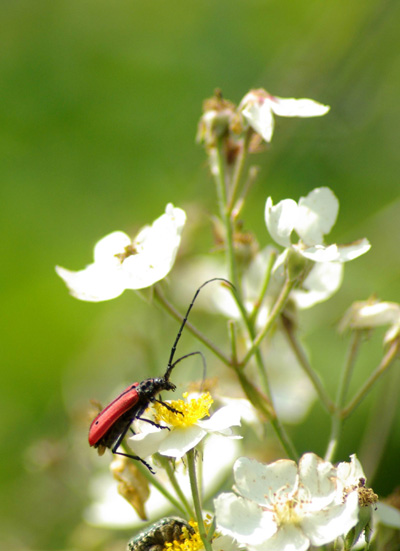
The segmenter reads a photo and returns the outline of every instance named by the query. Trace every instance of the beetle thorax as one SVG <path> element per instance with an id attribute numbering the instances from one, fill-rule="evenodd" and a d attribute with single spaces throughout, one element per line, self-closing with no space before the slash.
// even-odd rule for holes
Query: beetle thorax
<path id="1" fill-rule="evenodd" d="M 158 392 L 171 390 L 173 391 L 177 388 L 173 383 L 163 377 L 158 377 L 156 378 L 148 379 L 141 382 L 138 386 L 137 390 L 140 396 L 142 397 L 146 396 L 150 398 L 156 395 Z"/>

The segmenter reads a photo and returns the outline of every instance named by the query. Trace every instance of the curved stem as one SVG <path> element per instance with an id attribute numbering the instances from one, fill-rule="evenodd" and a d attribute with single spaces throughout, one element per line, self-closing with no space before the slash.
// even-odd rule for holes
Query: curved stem
<path id="1" fill-rule="evenodd" d="M 395 339 L 391 344 L 389 349 L 378 366 L 358 392 L 346 407 L 340 413 L 343 420 L 351 414 L 366 396 L 373 385 L 382 374 L 386 371 L 398 354 L 400 346 L 400 341 Z"/>
<path id="2" fill-rule="evenodd" d="M 271 328 L 276 319 L 283 309 L 286 303 L 290 293 L 295 283 L 296 282 L 286 279 L 285 283 L 277 300 L 264 327 L 261 331 L 253 341 L 251 346 L 247 352 L 241 363 L 242 366 L 245 366 L 253 355 L 257 351 L 260 344 L 268 332 Z"/>
<path id="3" fill-rule="evenodd" d="M 271 276 L 272 269 L 277 256 L 277 251 L 272 250 L 269 256 L 264 277 L 264 280 L 258 297 L 255 303 L 252 311 L 249 317 L 250 321 L 254 323 L 257 317 L 258 313 L 263 301 L 267 291 L 269 284 Z"/>
<path id="4" fill-rule="evenodd" d="M 331 420 L 331 430 L 328 444 L 325 456 L 325 460 L 332 461 L 336 452 L 342 427 L 342 419 L 340 413 L 342 407 L 349 387 L 351 376 L 353 372 L 355 363 L 359 349 L 360 343 L 360 332 L 356 331 L 353 335 L 348 354 L 342 370 L 341 376 L 338 387 L 336 401 L 336 409 L 333 413 Z"/>
<path id="5" fill-rule="evenodd" d="M 310 364 L 306 355 L 299 341 L 296 336 L 291 323 L 282 315 L 283 328 L 293 351 L 300 365 L 312 383 L 318 395 L 323 406 L 329 413 L 333 413 L 335 410 L 335 405 L 329 396 L 322 383 L 318 375 Z"/>

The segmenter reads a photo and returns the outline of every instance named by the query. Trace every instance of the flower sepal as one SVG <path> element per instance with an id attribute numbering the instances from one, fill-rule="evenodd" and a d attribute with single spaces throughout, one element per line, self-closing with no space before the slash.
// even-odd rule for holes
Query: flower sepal
<path id="1" fill-rule="evenodd" d="M 364 538 L 367 545 L 371 536 L 371 532 L 370 525 L 372 518 L 372 506 L 367 507 L 361 507 L 359 511 L 357 524 L 348 532 L 344 539 L 344 551 L 350 551 L 358 541 L 361 535 L 364 533 Z"/>

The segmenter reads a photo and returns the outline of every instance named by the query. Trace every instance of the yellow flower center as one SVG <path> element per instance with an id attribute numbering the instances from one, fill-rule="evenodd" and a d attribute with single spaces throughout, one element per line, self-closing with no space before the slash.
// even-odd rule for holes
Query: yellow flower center
<path id="1" fill-rule="evenodd" d="M 198 523 L 190 519 L 189 524 L 194 530 L 194 534 L 190 534 L 188 530 L 184 528 L 179 540 L 175 540 L 172 542 L 166 542 L 164 549 L 167 551 L 198 551 L 204 548 L 204 545 L 199 534 Z M 207 519 L 205 522 L 206 527 L 208 526 Z"/>
<path id="2" fill-rule="evenodd" d="M 209 416 L 209 410 L 213 402 L 211 395 L 207 392 L 201 395 L 197 398 L 194 398 L 187 402 L 183 400 L 176 400 L 169 403 L 169 406 L 176 411 L 171 411 L 161 404 L 156 402 L 153 407 L 155 411 L 155 419 L 156 423 L 161 424 L 163 422 L 175 427 L 187 427 L 193 425 L 199 420 L 206 416 Z M 182 397 L 187 398 L 188 393 L 184 393 Z"/>

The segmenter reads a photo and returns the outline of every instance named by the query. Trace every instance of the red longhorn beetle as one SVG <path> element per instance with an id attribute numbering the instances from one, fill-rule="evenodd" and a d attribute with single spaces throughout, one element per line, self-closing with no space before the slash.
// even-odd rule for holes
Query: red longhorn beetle
<path id="1" fill-rule="evenodd" d="M 150 378 L 140 382 L 136 382 L 130 385 L 115 399 L 99 413 L 90 425 L 89 434 L 89 445 L 98 448 L 99 455 L 103 454 L 106 448 L 110 448 L 112 453 L 132 458 L 141 462 L 153 473 L 152 469 L 141 457 L 117 451 L 133 421 L 137 419 L 147 422 L 159 428 L 169 430 L 167 426 L 162 426 L 149 419 L 142 418 L 142 415 L 152 402 L 159 402 L 171 411 L 182 414 L 155 396 L 160 392 L 170 390 L 175 391 L 176 387 L 169 379 L 172 369 L 183 359 L 202 352 L 193 352 L 185 355 L 173 362 L 177 346 L 190 312 L 201 289 L 209 283 L 218 280 L 223 281 L 231 286 L 230 282 L 222 278 L 214 278 L 205 282 L 198 288 L 186 313 L 172 348 L 164 377 Z"/>

